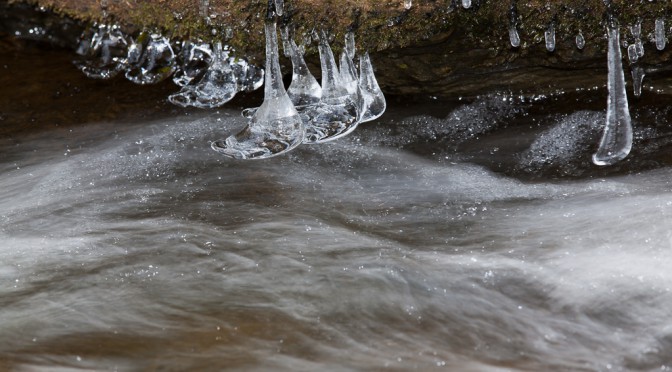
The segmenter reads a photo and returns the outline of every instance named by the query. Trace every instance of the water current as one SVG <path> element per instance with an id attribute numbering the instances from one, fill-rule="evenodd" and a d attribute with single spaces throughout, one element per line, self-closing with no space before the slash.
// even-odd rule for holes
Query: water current
<path id="1" fill-rule="evenodd" d="M 218 110 L 184 109 L 168 104 L 162 91 L 179 89 L 167 83 L 156 88 L 132 86 L 121 79 L 103 83 L 89 81 L 54 51 L 41 51 L 38 60 L 27 51 L 1 54 L 0 159 L 0 370 L 385 370 L 669 370 L 672 365 L 672 270 L 672 194 L 670 158 L 660 150 L 669 144 L 669 109 L 632 104 L 635 147 L 630 157 L 613 167 L 597 167 L 590 162 L 604 122 L 606 90 L 526 100 L 503 94 L 443 102 L 403 103 L 392 98 L 385 116 L 359 127 L 351 136 L 325 144 L 302 146 L 287 156 L 248 162 L 224 158 L 210 149 L 210 141 L 236 132 L 246 124 L 236 103 Z"/>

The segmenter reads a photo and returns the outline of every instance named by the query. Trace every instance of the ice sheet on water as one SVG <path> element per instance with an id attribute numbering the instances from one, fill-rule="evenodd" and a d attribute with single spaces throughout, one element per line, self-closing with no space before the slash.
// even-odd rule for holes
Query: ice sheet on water
<path id="1" fill-rule="evenodd" d="M 139 36 L 129 47 L 127 60 L 128 64 L 128 69 L 125 75 L 128 80 L 141 85 L 158 83 L 172 75 L 176 68 L 175 55 L 168 39 L 159 34 L 143 32 Z"/>
<path id="2" fill-rule="evenodd" d="M 179 92 L 172 95 L 168 98 L 171 103 L 184 107 L 191 106 L 202 108 L 212 108 L 221 106 L 233 98 L 239 89 L 237 84 L 237 80 L 233 70 L 229 64 L 228 51 L 223 48 L 220 42 L 213 47 L 211 63 L 204 74 L 199 81 L 194 84 L 184 86 Z"/>
<path id="3" fill-rule="evenodd" d="M 173 82 L 177 85 L 181 87 L 189 84 L 193 81 L 200 79 L 208 68 L 212 61 L 212 49 L 209 43 L 185 41 L 182 45 L 181 49 L 177 56 L 179 66 L 173 76 Z"/>
<path id="4" fill-rule="evenodd" d="M 74 62 L 77 68 L 90 78 L 104 79 L 108 79 L 115 76 L 124 69 L 124 63 L 126 58 L 128 43 L 127 38 L 117 25 L 102 25 L 95 25 L 85 31 L 81 37 L 77 52 L 83 58 Z"/>
<path id="5" fill-rule="evenodd" d="M 386 101 L 384 95 L 377 82 L 371 61 L 368 53 L 364 53 L 360 58 L 359 92 L 359 108 L 360 114 L 359 119 L 362 123 L 374 120 L 380 117 L 386 111 Z"/>
<path id="6" fill-rule="evenodd" d="M 304 143 L 321 143 L 337 139 L 350 133 L 357 127 L 359 114 L 357 102 L 349 92 L 342 79 L 327 37 L 326 33 L 322 32 L 319 45 L 322 75 L 322 98 L 317 104 L 308 106 L 301 111 L 301 116 L 306 126 L 306 136 Z"/>
<path id="7" fill-rule="evenodd" d="M 593 156 L 593 162 L 597 165 L 611 165 L 625 158 L 631 150 L 633 137 L 631 120 L 626 92 L 625 82 L 622 64 L 622 58 L 620 48 L 620 37 L 618 27 L 609 24 L 608 29 L 608 97 L 606 121 L 602 138 L 598 150 Z"/>
<path id="8" fill-rule="evenodd" d="M 246 127 L 236 134 L 225 139 L 213 142 L 211 146 L 214 150 L 226 156 L 237 159 L 261 159 L 276 156 L 291 150 L 302 143 L 305 133 L 305 129 L 302 120 L 290 99 L 284 87 L 279 62 L 279 55 L 278 40 L 275 21 L 266 21 L 265 25 L 266 47 L 266 67 L 264 100 L 262 104 L 249 121 Z"/>
<path id="9" fill-rule="evenodd" d="M 666 41 L 665 22 L 664 18 L 659 18 L 655 20 L 655 30 L 654 32 L 656 48 L 660 51 L 664 50 L 666 46 Z"/>

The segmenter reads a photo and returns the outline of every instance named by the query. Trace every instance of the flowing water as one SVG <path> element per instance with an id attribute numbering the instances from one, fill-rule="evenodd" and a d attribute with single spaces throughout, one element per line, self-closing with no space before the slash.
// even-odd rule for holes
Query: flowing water
<path id="1" fill-rule="evenodd" d="M 523 99 L 502 95 L 434 103 L 404 103 L 393 99 L 381 119 L 360 126 L 351 136 L 324 145 L 304 145 L 286 156 L 256 161 L 234 161 L 211 151 L 209 142 L 240 130 L 246 122 L 236 104 L 217 110 L 180 109 L 167 103 L 165 91 L 178 91 L 176 86 L 140 87 L 119 79 L 104 83 L 88 80 L 57 51 L 28 50 L 0 54 L 0 131 L 0 369 L 24 371 L 85 370 L 461 370 L 669 370 L 672 365 L 672 275 L 668 265 L 672 260 L 672 165 L 663 148 L 669 145 L 670 108 L 632 104 L 635 134 L 633 154 L 614 167 L 598 167 L 590 163 L 605 117 L 606 89 L 558 97 Z"/>

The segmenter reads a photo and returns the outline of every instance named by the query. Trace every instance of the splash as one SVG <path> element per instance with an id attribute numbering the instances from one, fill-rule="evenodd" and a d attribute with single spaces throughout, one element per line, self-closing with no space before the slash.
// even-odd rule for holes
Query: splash
<path id="1" fill-rule="evenodd" d="M 80 38 L 80 42 L 76 52 L 84 58 L 74 62 L 77 68 L 90 78 L 103 79 L 109 79 L 116 76 L 119 72 L 123 71 L 127 51 L 128 43 L 125 36 L 121 31 L 118 25 L 102 25 L 94 26 L 85 32 Z"/>
<path id="2" fill-rule="evenodd" d="M 304 125 L 301 118 L 291 101 L 283 85 L 279 62 L 278 40 L 275 21 L 266 21 L 265 25 L 266 47 L 266 67 L 264 100 L 262 104 L 249 121 L 246 127 L 238 133 L 223 140 L 213 142 L 210 147 L 226 156 L 237 159 L 261 159 L 276 156 L 291 150 L 300 144 L 304 137 Z"/>
<path id="3" fill-rule="evenodd" d="M 125 75 L 128 80 L 141 85 L 158 83 L 172 75 L 176 68 L 175 55 L 169 41 L 166 37 L 156 34 L 141 33 L 137 40 L 133 42 L 129 48 L 127 61 L 130 66 Z"/>
<path id="4" fill-rule="evenodd" d="M 174 104 L 184 107 L 191 106 L 202 108 L 212 108 L 219 107 L 232 99 L 238 91 L 238 86 L 237 81 L 228 59 L 228 51 L 224 50 L 221 43 L 216 43 L 212 55 L 212 62 L 203 76 L 195 85 L 187 85 L 182 88 L 180 92 L 169 96 L 169 101 Z"/>
<path id="5" fill-rule="evenodd" d="M 358 123 L 357 119 L 359 115 L 356 102 L 343 82 L 332 51 L 328 43 L 326 33 L 322 32 L 319 45 L 322 75 L 322 96 L 320 102 L 303 110 L 301 116 L 306 126 L 306 143 L 320 143 L 334 140 L 348 134 L 354 130 Z"/>
<path id="6" fill-rule="evenodd" d="M 366 122 L 374 120 L 381 116 L 386 111 L 386 101 L 382 91 L 378 85 L 368 53 L 366 53 L 360 57 L 360 68 L 359 83 L 360 101 L 359 105 L 360 113 L 359 122 Z"/>
<path id="7" fill-rule="evenodd" d="M 608 33 L 608 98 L 606 122 L 602 138 L 598 150 L 592 157 L 593 163 L 600 166 L 613 164 L 627 157 L 631 149 L 633 137 L 632 128 L 625 86 L 625 82 L 621 58 L 619 30 L 616 25 L 610 24 L 607 29 Z"/>

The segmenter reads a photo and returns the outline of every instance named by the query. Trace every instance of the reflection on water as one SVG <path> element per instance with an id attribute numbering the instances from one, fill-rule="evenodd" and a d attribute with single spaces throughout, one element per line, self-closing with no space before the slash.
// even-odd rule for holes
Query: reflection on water
<path id="1" fill-rule="evenodd" d="M 65 368 L 116 370 L 220 370 L 225 368 L 259 370 L 433 370 L 669 370 L 672 363 L 672 299 L 669 263 L 672 259 L 672 169 L 663 150 L 671 137 L 664 130 L 670 110 L 634 108 L 636 152 L 619 166 L 605 170 L 590 164 L 591 146 L 584 136 L 598 136 L 605 96 L 568 106 L 563 100 L 520 103 L 494 96 L 463 104 L 441 105 L 439 118 L 425 114 L 427 106 L 395 107 L 377 122 L 364 125 L 350 137 L 321 146 L 303 146 L 287 156 L 262 161 L 242 162 L 225 159 L 209 149 L 209 141 L 236 131 L 245 124 L 237 110 L 179 111 L 168 117 L 154 106 L 121 117 L 115 110 L 136 106 L 133 101 L 116 102 L 96 120 L 71 125 L 88 115 L 61 117 L 67 125 L 32 128 L 23 117 L 53 115 L 53 105 L 31 111 L 15 101 L 5 100 L 6 125 L 0 141 L 0 370 L 50 370 Z"/>

